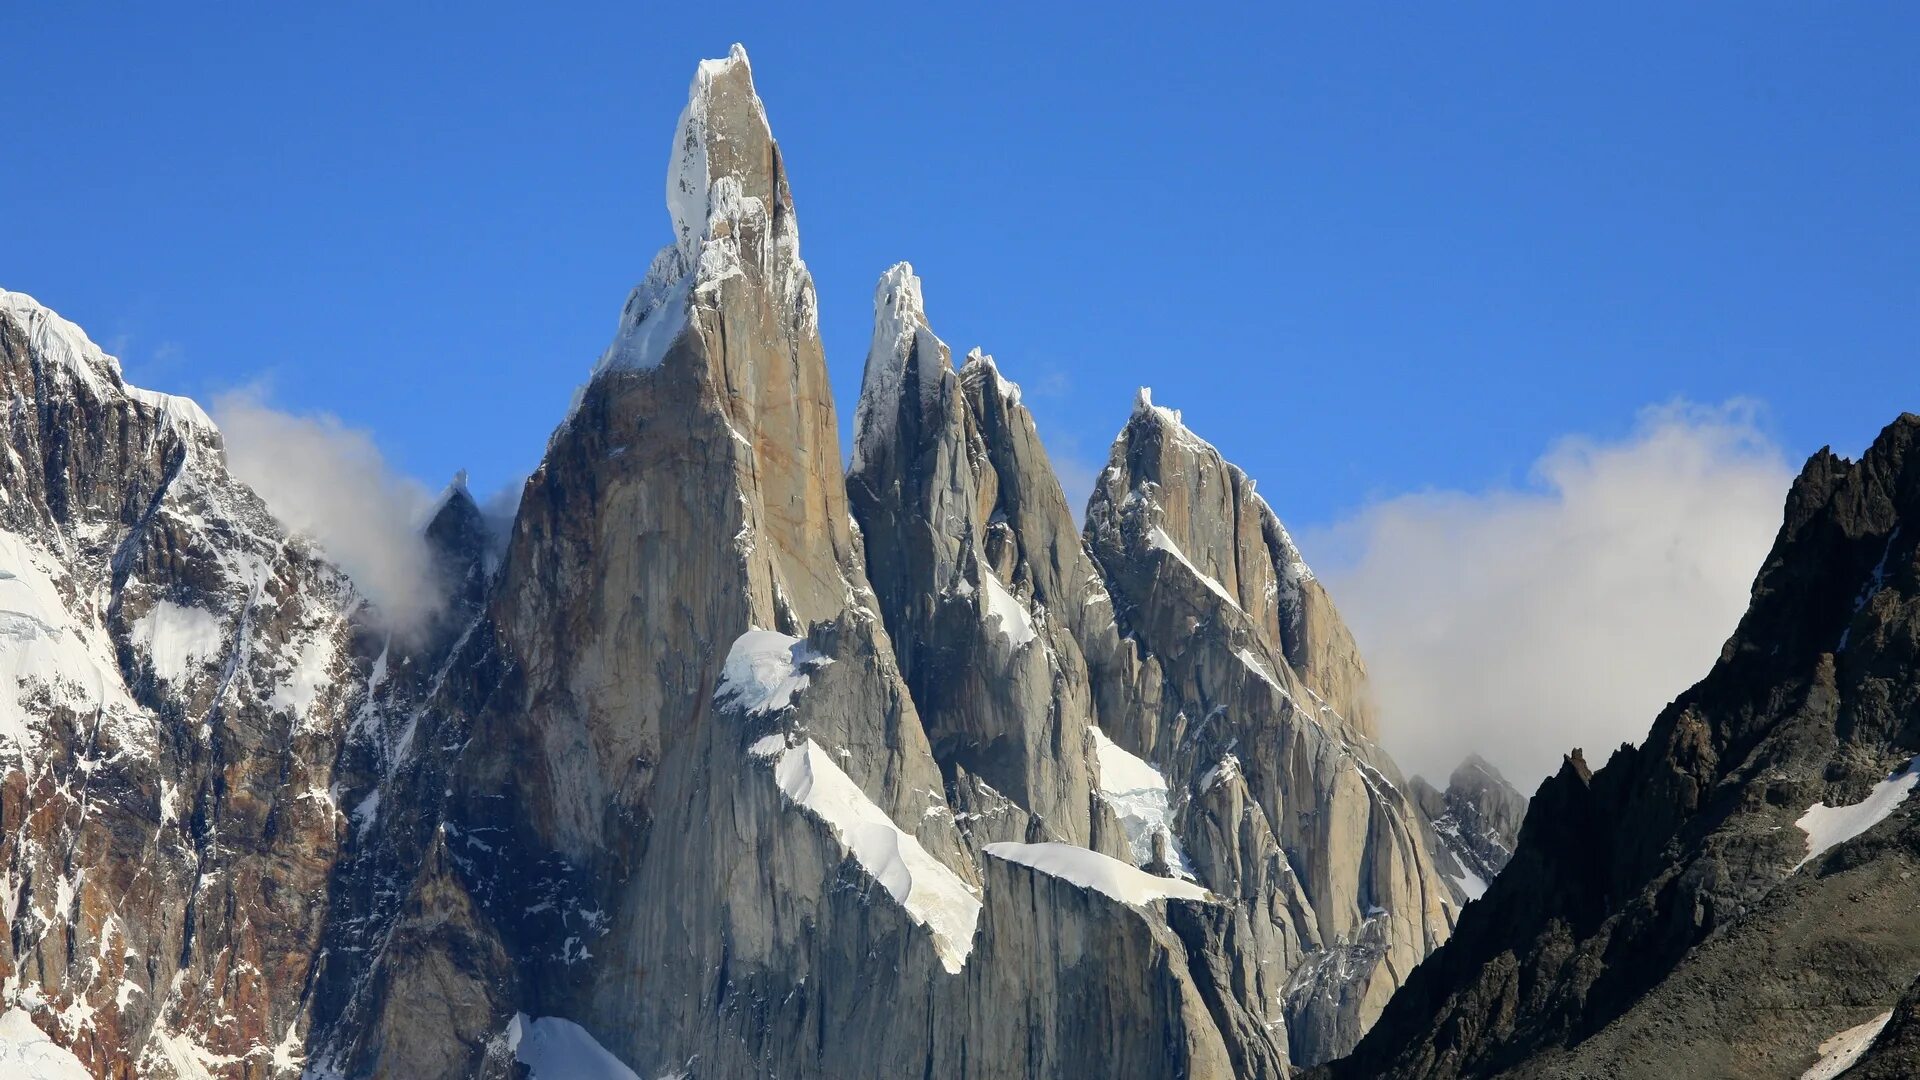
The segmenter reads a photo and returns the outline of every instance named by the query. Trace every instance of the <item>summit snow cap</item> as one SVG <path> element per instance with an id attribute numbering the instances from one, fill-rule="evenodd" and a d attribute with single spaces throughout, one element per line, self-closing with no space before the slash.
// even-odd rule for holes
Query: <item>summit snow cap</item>
<path id="1" fill-rule="evenodd" d="M 689 90 L 689 99 L 679 118 L 666 183 L 666 201 L 673 220 L 675 243 L 688 266 L 699 258 L 701 244 L 708 234 L 712 178 L 709 147 L 716 134 L 709 129 L 716 84 L 737 74 L 744 79 L 756 114 L 764 119 L 764 108 L 752 88 L 750 63 L 743 45 L 734 43 L 727 58 L 700 62 Z"/>
<path id="2" fill-rule="evenodd" d="M 910 345 L 913 335 L 928 327 L 925 311 L 921 280 L 914 272 L 910 263 L 903 261 L 895 264 L 882 274 L 877 284 L 874 298 L 875 324 L 871 355 L 877 355 L 884 349 L 902 353 Z"/>
<path id="3" fill-rule="evenodd" d="M 931 402 L 949 363 L 949 348 L 931 331 L 925 313 L 922 285 L 909 262 L 899 262 L 884 272 L 877 283 L 874 300 L 875 324 L 856 412 L 852 470 L 861 472 L 879 447 L 890 442 L 903 402 L 911 361 L 918 404 L 923 411 Z"/>
<path id="4" fill-rule="evenodd" d="M 736 43 L 728 57 L 699 63 L 677 125 L 665 180 L 666 204 L 673 228 L 673 242 L 657 252 L 642 282 L 630 293 L 614 339 L 594 370 L 648 370 L 658 366 L 689 326 L 687 309 L 694 304 L 717 305 L 723 283 L 743 279 L 766 287 L 772 299 L 786 309 L 785 324 L 796 339 L 817 338 L 817 303 L 804 261 L 800 258 L 797 226 L 764 107 L 754 88 L 746 51 Z"/>
<path id="5" fill-rule="evenodd" d="M 1129 425 L 1139 418 L 1157 422 L 1171 433 L 1175 443 L 1194 453 L 1210 453 L 1215 458 L 1220 458 L 1218 451 L 1212 444 L 1199 436 L 1183 422 L 1182 413 L 1178 410 L 1154 404 L 1150 387 L 1142 386 L 1138 389 Z"/>
<path id="6" fill-rule="evenodd" d="M 213 422 L 197 403 L 189 398 L 147 390 L 125 382 L 119 360 L 101 349 L 79 326 L 57 314 L 30 295 L 0 288 L 0 318 L 16 323 L 28 339 L 29 351 L 40 360 L 47 377 L 57 380 L 64 379 L 84 388 L 95 400 L 108 404 L 122 397 L 159 413 L 177 428 L 207 437 L 218 432 Z"/>
<path id="7" fill-rule="evenodd" d="M 1020 385 L 1008 378 L 999 370 L 993 356 L 984 352 L 981 347 L 976 346 L 966 354 L 961 372 L 962 378 L 978 381 L 992 380 L 993 386 L 1009 405 L 1018 405 L 1022 402 Z"/>

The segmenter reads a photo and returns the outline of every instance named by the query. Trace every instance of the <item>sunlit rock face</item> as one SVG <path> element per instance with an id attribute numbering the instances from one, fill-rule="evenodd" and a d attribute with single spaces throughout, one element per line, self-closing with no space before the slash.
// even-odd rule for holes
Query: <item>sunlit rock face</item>
<path id="1" fill-rule="evenodd" d="M 1154 680 L 1153 706 L 1112 727 L 1116 742 L 1163 766 L 1180 805 L 1175 828 L 1201 879 L 1217 892 L 1239 898 L 1247 923 L 1240 949 L 1253 978 L 1272 982 L 1259 999 L 1279 1003 L 1271 1019 L 1285 1024 L 1294 1062 L 1317 1062 L 1348 1051 L 1404 977 L 1448 932 L 1458 904 L 1430 860 L 1429 831 L 1393 763 L 1374 741 L 1364 672 L 1350 635 L 1280 522 L 1248 478 L 1143 389 L 1098 481 L 1086 514 L 1085 539 L 1102 573 L 1116 622 Z"/>
<path id="2" fill-rule="evenodd" d="M 8 931 L 3 1033 L 40 1032 L 94 1072 L 122 1076 L 509 1077 L 585 1060 L 651 1077 L 1277 1077 L 1350 1048 L 1407 971 L 1445 936 L 1458 904 L 1426 852 L 1431 834 L 1375 736 L 1364 667 L 1331 602 L 1249 480 L 1143 393 L 1079 529 L 1016 385 L 979 352 L 957 363 L 928 320 L 920 282 L 903 263 L 882 275 L 849 469 L 844 462 L 788 180 L 744 51 L 699 66 L 670 148 L 665 190 L 670 235 L 621 309 L 612 341 L 525 484 L 513 523 L 497 536 L 458 480 L 421 524 L 439 604 L 402 632 L 388 625 L 318 548 L 285 530 L 226 469 L 218 431 L 192 403 L 131 388 L 83 334 L 19 294 L 0 293 L 0 436 L 0 828 Z"/>

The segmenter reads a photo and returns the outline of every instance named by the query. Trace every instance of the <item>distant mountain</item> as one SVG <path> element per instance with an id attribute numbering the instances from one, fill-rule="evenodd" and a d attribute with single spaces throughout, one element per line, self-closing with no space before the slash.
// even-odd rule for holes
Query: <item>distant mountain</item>
<path id="1" fill-rule="evenodd" d="M 0 294 L 0 624 L 1 1061 L 123 1077 L 606 1076 L 1277 1077 L 1350 1050 L 1415 964 L 1448 937 L 1464 896 L 1438 869 L 1434 823 L 1380 746 L 1363 663 L 1331 600 L 1249 478 L 1142 390 L 1078 529 L 1017 387 L 983 354 L 955 366 L 904 263 L 881 276 L 850 471 L 845 472 L 792 197 L 744 51 L 700 65 L 671 146 L 666 195 L 673 233 L 627 301 L 613 342 L 550 441 L 502 537 L 456 481 L 425 528 L 443 604 L 423 628 L 396 635 L 321 549 L 284 528 L 227 469 L 219 431 L 191 402 L 133 388 L 81 331 L 18 292 Z"/>
<path id="2" fill-rule="evenodd" d="M 1403 777 L 1383 748 L 1363 658 L 1328 594 L 1253 481 L 1142 389 L 1077 526 L 1016 383 L 978 350 L 956 362 L 907 263 L 882 273 L 847 469 L 787 176 L 744 51 L 699 65 L 670 148 L 665 197 L 673 234 L 629 295 L 610 343 L 499 532 L 456 479 L 424 525 L 438 607 L 400 634 L 315 543 L 286 529 L 228 469 L 220 431 L 192 402 L 135 388 L 82 331 L 19 292 L 0 297 L 0 779 L 0 1075 L 155 1077 L 1138 1077 L 1794 1076 L 1905 1077 L 1920 1069 L 1920 819 L 1906 797 L 1920 781 L 1920 418 L 1902 416 L 1858 463 L 1818 454 L 1797 481 L 1751 608 L 1712 672 L 1596 773 L 1576 751 L 1530 803 L 1476 757 L 1439 787 Z"/>
<path id="3" fill-rule="evenodd" d="M 1906 799 L 1920 777 L 1920 419 L 1908 413 L 1886 428 L 1857 463 L 1823 451 L 1810 460 L 1788 494 L 1783 526 L 1754 586 L 1752 604 L 1711 673 L 1661 712 L 1644 744 L 1623 747 L 1596 773 L 1576 749 L 1532 799 L 1511 861 L 1483 898 L 1466 909 L 1452 939 L 1417 969 L 1354 1053 L 1325 1071 L 1333 1077 L 1834 1077 L 1867 1077 L 1920 1075 L 1914 980 L 1920 966 L 1920 803 Z"/>
<path id="4" fill-rule="evenodd" d="M 1411 780 L 1412 799 L 1426 816 L 1435 833 L 1434 855 L 1437 868 L 1454 886 L 1462 901 L 1478 898 L 1510 860 L 1528 801 L 1489 763 L 1477 755 L 1470 755 L 1451 775 L 1445 792 L 1436 789 L 1418 775 Z"/>

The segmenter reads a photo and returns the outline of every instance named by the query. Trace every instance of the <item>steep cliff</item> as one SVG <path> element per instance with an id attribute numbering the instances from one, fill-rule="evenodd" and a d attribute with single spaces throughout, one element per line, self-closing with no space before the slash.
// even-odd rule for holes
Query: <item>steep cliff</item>
<path id="1" fill-rule="evenodd" d="M 0 445 L 0 820 L 0 963 L 6 1008 L 56 1037 L 97 1075 L 267 1074 L 299 1063 L 331 875 L 346 828 L 335 790 L 336 758 L 362 698 L 374 644 L 355 619 L 361 603 L 344 577 L 305 542 L 284 532 L 253 493 L 227 475 L 220 434 L 193 402 L 137 389 L 79 329 L 19 292 L 0 292 Z"/>
<path id="2" fill-rule="evenodd" d="M 218 430 L 191 402 L 133 389 L 82 333 L 18 294 L 0 292 L 0 436 L 0 852 L 6 932 L 0 1062 L 62 1052 L 102 1076 L 547 1077 L 584 1058 L 651 1077 L 1278 1077 L 1349 1049 L 1411 969 L 1446 936 L 1462 898 L 1433 865 L 1429 817 L 1379 746 L 1364 664 L 1330 599 L 1250 480 L 1142 391 L 1079 529 L 1016 384 L 977 351 L 957 368 L 905 263 L 884 274 L 847 470 L 788 179 L 744 51 L 699 66 L 672 142 L 664 192 L 671 233 L 621 310 L 614 334 L 498 536 L 457 479 L 423 525 L 439 603 L 420 624 L 396 633 L 312 543 L 286 531 L 226 469 Z M 1458 778 L 1438 803 L 1498 831 L 1512 807 Z"/>
<path id="3" fill-rule="evenodd" d="M 1822 1044 L 1902 1005 L 1920 958 L 1920 921 L 1912 878 L 1920 863 L 1920 825 L 1910 801 L 1920 726 L 1920 418 L 1909 414 L 1886 428 L 1858 463 L 1824 451 L 1810 459 L 1787 497 L 1783 525 L 1754 586 L 1752 604 L 1711 672 L 1661 713 L 1641 746 L 1624 746 L 1596 773 L 1576 750 L 1532 800 L 1512 860 L 1482 899 L 1466 908 L 1453 939 L 1420 968 L 1336 1076 L 1796 1076 L 1820 1058 Z M 1881 1072 L 1920 1067 L 1893 1024 L 1879 1056 Z"/>
<path id="4" fill-rule="evenodd" d="M 1118 627 L 1160 680 L 1155 707 L 1113 724 L 1111 736 L 1130 751 L 1159 764 L 1180 799 L 1178 834 L 1203 883 L 1240 901 L 1249 919 L 1246 948 L 1260 979 L 1276 979 L 1295 1062 L 1322 1061 L 1349 1050 L 1408 972 L 1447 935 L 1455 909 L 1452 894 L 1431 864 L 1423 822 L 1390 758 L 1373 742 L 1365 674 L 1350 636 L 1290 537 L 1248 478 L 1143 389 L 1096 485 L 1086 516 L 1086 541 L 1103 573 Z"/>
<path id="5" fill-rule="evenodd" d="M 784 172 L 743 52 L 701 66 L 675 138 L 667 199 L 676 237 L 629 299 L 614 341 L 527 486 L 485 611 L 453 651 L 378 797 L 443 806 L 428 830 L 411 813 L 368 828 L 366 845 L 409 852 L 386 863 L 412 868 L 339 991 L 324 1060 L 345 1075 L 504 1075 L 531 1050 L 527 1032 L 573 1031 L 644 1074 L 1017 1077 L 1072 1061 L 1108 1075 L 1285 1075 L 1246 1002 L 1173 932 L 1168 905 L 1219 908 L 1200 886 L 1151 876 L 1075 844 L 1090 836 L 1087 705 L 1062 705 L 1046 737 L 1006 753 L 979 753 L 968 740 L 1026 736 L 1017 705 L 1054 701 L 1053 678 L 1018 559 L 975 534 L 975 547 L 910 551 L 973 589 L 968 661 L 1009 675 L 1011 689 L 982 682 L 973 712 L 922 717 L 905 672 L 928 676 L 919 636 L 896 645 L 882 612 L 914 601 L 890 572 L 876 591 L 852 523 L 807 274 Z M 999 843 L 1058 839 L 1098 863 L 1090 885 L 1040 859 L 1009 868 Z M 1166 883 L 1115 901 L 1097 887 L 1119 871 Z M 1030 801 L 1046 815 L 1014 831 L 993 824 Z M 913 540 L 892 526 L 869 541 L 880 552 L 908 551 Z M 1195 942 L 1218 933 L 1217 916 L 1190 914 Z"/>
<path id="6" fill-rule="evenodd" d="M 980 839 L 1058 840 L 1087 845 L 1093 833 L 1095 707 L 1086 660 L 1064 614 L 1104 600 L 1102 588 L 1076 537 L 1063 494 L 1045 462 L 1014 387 L 983 356 L 970 359 L 963 373 L 953 370 L 950 351 L 927 324 L 919 281 L 904 263 L 884 274 L 877 291 L 875 337 L 866 365 L 847 486 L 880 608 L 897 650 L 899 663 L 948 782 L 965 788 L 980 783 L 1011 800 L 1006 811 L 968 830 Z"/>

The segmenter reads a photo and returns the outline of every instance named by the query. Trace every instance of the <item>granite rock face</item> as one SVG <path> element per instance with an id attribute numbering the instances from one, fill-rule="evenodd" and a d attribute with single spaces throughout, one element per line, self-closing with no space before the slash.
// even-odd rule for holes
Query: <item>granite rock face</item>
<path id="1" fill-rule="evenodd" d="M 0 293 L 0 437 L 0 859 L 5 1003 L 102 1076 L 518 1077 L 558 1031 L 648 1077 L 1280 1077 L 1350 1048 L 1409 970 L 1445 937 L 1460 904 L 1429 856 L 1432 829 L 1376 737 L 1364 666 L 1332 603 L 1248 478 L 1143 394 L 1079 528 L 1015 384 L 977 352 L 956 368 L 904 263 L 882 277 L 850 468 L 846 470 L 787 176 L 743 51 L 700 65 L 675 134 L 665 187 L 672 234 L 628 299 L 612 339 L 498 536 L 457 479 L 423 526 L 441 602 L 421 624 L 396 633 L 326 558 L 227 473 L 219 433 L 191 402 L 134 389 L 80 331 L 18 294 Z"/>
<path id="2" fill-rule="evenodd" d="M 940 458 L 882 499 L 850 505 L 805 268 L 784 173 L 743 53 L 702 65 L 676 139 L 667 195 L 677 235 L 628 302 L 613 344 L 527 487 L 485 608 L 456 644 L 378 798 L 439 806 L 427 829 L 410 813 L 368 826 L 367 847 L 399 850 L 391 902 L 365 921 L 379 931 L 339 981 L 320 1057 L 343 1075 L 508 1075 L 517 1016 L 565 1018 L 643 1075 L 1020 1077 L 1073 1065 L 1111 1076 L 1285 1076 L 1287 1065 L 1259 1023 L 1260 1005 L 1200 948 L 1233 932 L 1224 905 L 1190 882 L 1179 899 L 1111 896 L 1038 867 L 997 863 L 989 847 L 1057 841 L 1094 863 L 1093 882 L 1137 869 L 1093 850 L 1091 705 L 1085 675 L 1071 675 L 1075 645 L 1033 597 L 1068 596 L 1057 568 L 991 519 L 1027 499 L 1011 474 L 985 493 Z M 949 612 L 921 612 L 913 583 L 925 576 L 973 596 Z M 947 404 L 997 391 L 956 379 L 936 347 Z M 1055 484 L 1061 547 L 1085 560 Z M 981 670 L 954 677 L 930 639 Z M 912 530 L 913 513 L 935 516 L 939 536 Z M 968 704 L 928 687 L 966 687 Z"/>
<path id="3" fill-rule="evenodd" d="M 919 281 L 903 263 L 882 277 L 876 297 L 876 326 L 857 412 L 855 441 L 847 487 L 878 606 L 891 635 L 900 668 L 949 785 L 967 776 L 1006 796 L 1023 813 L 1024 839 L 1090 842 L 1095 710 L 1085 660 L 1068 622 L 1055 613 L 1079 609 L 1100 587 L 1074 533 L 1069 512 L 1013 387 L 985 357 L 970 360 L 963 374 L 952 369 L 950 350 L 927 325 Z"/>
<path id="4" fill-rule="evenodd" d="M 1623 747 L 1596 773 L 1576 750 L 1533 798 L 1511 861 L 1481 900 L 1466 907 L 1452 940 L 1417 970 L 1354 1054 L 1329 1070 L 1336 1076 L 1797 1076 L 1815 1063 L 1821 1043 L 1891 1010 L 1910 1009 L 1909 985 L 1920 966 L 1920 820 L 1906 795 L 1920 735 L 1920 420 L 1908 413 L 1889 426 L 1857 463 L 1823 451 L 1810 459 L 1787 497 L 1782 528 L 1754 586 L 1751 606 L 1710 674 L 1661 712 L 1644 744 Z M 1891 1022 L 1861 1075 L 1911 1075 L 1917 1066 L 1906 1024 Z"/>
<path id="5" fill-rule="evenodd" d="M 1104 483 L 1125 494 L 1097 493 L 1081 538 L 1016 387 L 977 350 L 958 371 L 927 319 L 919 281 L 904 264 L 885 274 L 876 293 L 876 330 L 864 377 L 849 486 L 873 582 L 916 704 L 947 774 L 985 779 L 1014 806 L 996 821 L 1093 847 L 1159 873 L 1190 877 L 1234 903 L 1234 932 L 1219 961 L 1237 973 L 1274 1055 L 1310 1063 L 1347 1050 L 1407 970 L 1448 931 L 1453 894 L 1429 866 L 1423 819 L 1399 792 L 1398 772 L 1342 707 L 1369 718 L 1364 672 L 1349 635 L 1287 534 L 1243 476 L 1165 411 L 1143 404 L 1121 436 Z M 1186 560 L 1169 527 L 1233 582 L 1234 593 Z"/>
<path id="6" fill-rule="evenodd" d="M 1111 595 L 1114 621 L 1157 679 L 1152 705 L 1113 725 L 1113 739 L 1161 767 L 1184 803 L 1178 816 L 1179 837 L 1210 889 L 1239 899 L 1248 919 L 1250 967 L 1281 984 L 1260 997 L 1279 1001 L 1295 1063 L 1323 1061 L 1349 1050 L 1408 972 L 1447 936 L 1457 907 L 1452 892 L 1431 863 L 1427 826 L 1391 759 L 1375 742 L 1366 678 L 1350 635 L 1287 533 L 1248 477 L 1143 390 L 1099 477 L 1086 516 L 1085 537 Z"/>

